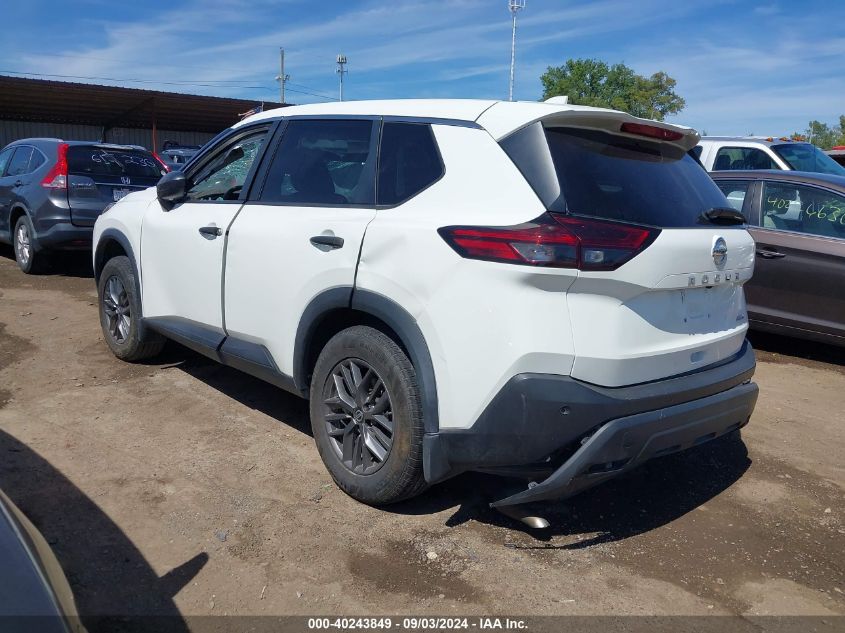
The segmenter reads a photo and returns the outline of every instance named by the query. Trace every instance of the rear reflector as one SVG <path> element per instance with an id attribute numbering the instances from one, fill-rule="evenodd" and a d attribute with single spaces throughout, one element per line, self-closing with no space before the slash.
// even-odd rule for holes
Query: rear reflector
<path id="1" fill-rule="evenodd" d="M 682 139 L 684 135 L 680 132 L 651 125 L 631 122 L 626 122 L 621 124 L 621 131 L 627 133 L 668 141 L 674 141 Z"/>
<path id="2" fill-rule="evenodd" d="M 625 263 L 647 247 L 659 233 L 659 229 L 649 229 L 643 227 L 565 215 L 547 213 L 532 222 L 522 225 L 510 227 L 453 226 L 440 228 L 438 232 L 457 253 L 466 258 L 514 264 L 586 270 L 613 270 Z"/>
<path id="3" fill-rule="evenodd" d="M 68 167 L 67 159 L 68 143 L 59 143 L 58 150 L 57 161 L 44 177 L 40 186 L 50 189 L 67 189 Z"/>

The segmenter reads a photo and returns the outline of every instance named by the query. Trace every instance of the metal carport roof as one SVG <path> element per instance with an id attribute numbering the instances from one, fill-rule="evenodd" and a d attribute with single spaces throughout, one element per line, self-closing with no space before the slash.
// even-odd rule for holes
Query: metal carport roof
<path id="1" fill-rule="evenodd" d="M 4 76 L 0 75 L 0 120 L 32 121 L 94 125 L 103 127 L 152 128 L 204 132 L 217 132 L 237 122 L 241 114 L 263 103 L 265 110 L 280 107 L 280 103 L 216 97 L 109 86 Z"/>

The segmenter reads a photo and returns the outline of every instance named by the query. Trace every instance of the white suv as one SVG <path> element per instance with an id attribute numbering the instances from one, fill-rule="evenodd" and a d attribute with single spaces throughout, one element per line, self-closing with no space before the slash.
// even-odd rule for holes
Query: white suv
<path id="1" fill-rule="evenodd" d="M 255 115 L 217 136 L 181 171 L 165 175 L 156 188 L 126 196 L 97 220 L 94 236 L 94 260 L 104 338 L 116 356 L 132 362 L 158 353 L 166 337 L 309 399 L 313 434 L 324 463 L 341 489 L 367 504 L 393 503 L 468 469 L 526 476 L 526 489 L 492 504 L 514 517 L 522 513 L 519 503 L 568 496 L 651 459 L 737 430 L 748 422 L 757 398 L 754 355 L 745 338 L 747 324 L 743 285 L 752 275 L 755 247 L 739 215 L 688 152 L 700 139 L 693 130 L 642 120 L 617 111 L 543 103 L 410 100 L 337 103 L 291 107 Z"/>

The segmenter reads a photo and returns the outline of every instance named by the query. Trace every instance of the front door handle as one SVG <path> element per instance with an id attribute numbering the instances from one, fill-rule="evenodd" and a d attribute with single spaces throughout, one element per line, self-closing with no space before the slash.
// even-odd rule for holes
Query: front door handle
<path id="1" fill-rule="evenodd" d="M 206 237 L 212 238 L 212 239 L 222 235 L 222 228 L 215 226 L 205 226 L 200 228 L 199 229 L 199 233 Z"/>
<path id="2" fill-rule="evenodd" d="M 344 243 L 344 238 L 332 235 L 318 235 L 310 238 L 311 244 L 318 247 L 321 246 L 326 246 L 332 249 L 337 249 L 343 247 Z"/>
<path id="3" fill-rule="evenodd" d="M 757 249 L 756 251 L 756 255 L 762 258 L 767 259 L 773 259 L 784 258 L 786 255 L 775 250 Z"/>
<path id="4" fill-rule="evenodd" d="M 14 183 L 14 187 L 20 187 L 24 185 L 24 183 L 19 179 Z"/>

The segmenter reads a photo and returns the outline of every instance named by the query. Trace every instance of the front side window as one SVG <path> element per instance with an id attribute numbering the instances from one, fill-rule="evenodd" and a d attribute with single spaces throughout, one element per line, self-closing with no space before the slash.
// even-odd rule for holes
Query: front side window
<path id="1" fill-rule="evenodd" d="M 385 122 L 382 131 L 378 175 L 378 205 L 396 205 L 409 199 L 439 179 L 445 172 L 430 125 L 425 124 L 394 122 Z"/>
<path id="2" fill-rule="evenodd" d="M 264 128 L 225 144 L 200 170 L 191 177 L 191 185 L 186 197 L 190 201 L 230 201 L 240 199 L 246 179 L 262 145 L 266 139 L 269 129 Z"/>
<path id="3" fill-rule="evenodd" d="M 373 122 L 369 120 L 292 120 L 287 126 L 275 155 L 260 197 L 262 202 L 304 205 L 374 205 L 375 154 L 371 146 Z"/>
<path id="4" fill-rule="evenodd" d="M 27 146 L 19 146 L 16 149 L 9 163 L 7 173 L 8 176 L 14 176 L 23 175 L 29 172 L 29 161 L 34 148 Z"/>
<path id="5" fill-rule="evenodd" d="M 730 206 L 737 211 L 742 212 L 746 195 L 752 181 L 742 180 L 724 180 L 715 182 L 722 191 L 726 197 Z"/>
<path id="6" fill-rule="evenodd" d="M 762 202 L 762 226 L 766 228 L 804 233 L 827 237 L 845 238 L 845 196 L 815 187 L 777 182 L 766 182 L 763 189 Z"/>
<path id="7" fill-rule="evenodd" d="M 723 147 L 718 150 L 714 164 L 713 171 L 734 170 L 776 170 L 781 168 L 776 163 L 771 156 L 761 149 L 748 147 Z"/>
<path id="8" fill-rule="evenodd" d="M 14 147 L 8 148 L 0 152 L 0 176 L 3 176 L 7 165 L 13 153 L 15 148 Z"/>
<path id="9" fill-rule="evenodd" d="M 827 173 L 845 176 L 845 167 L 839 164 L 818 148 L 808 143 L 788 143 L 780 145 L 772 146 L 772 148 L 793 170 L 810 172 Z"/>

